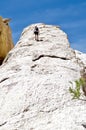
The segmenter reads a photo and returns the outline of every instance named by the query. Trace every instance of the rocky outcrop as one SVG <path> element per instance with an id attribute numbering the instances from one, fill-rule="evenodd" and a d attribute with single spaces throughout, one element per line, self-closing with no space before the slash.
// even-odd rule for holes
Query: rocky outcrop
<path id="1" fill-rule="evenodd" d="M 10 20 L 11 19 L 3 19 L 1 16 L 0 19 L 0 63 L 1 65 L 8 52 L 12 49 L 14 45 L 13 44 L 11 30 L 8 24 Z"/>
<path id="2" fill-rule="evenodd" d="M 40 32 L 39 41 L 35 41 L 33 31 L 35 24 L 28 27 L 24 29 L 21 35 L 20 39 L 16 45 L 9 53 L 5 59 L 3 64 L 0 68 L 0 130 L 85 130 L 86 120 L 86 101 L 78 100 L 73 100 L 69 92 L 70 81 L 74 83 L 74 81 L 80 78 L 80 72 L 86 65 L 85 58 L 86 60 L 86 55 L 76 51 L 71 48 L 68 41 L 67 36 L 58 26 L 46 25 L 41 23 L 36 25 L 39 27 Z"/>

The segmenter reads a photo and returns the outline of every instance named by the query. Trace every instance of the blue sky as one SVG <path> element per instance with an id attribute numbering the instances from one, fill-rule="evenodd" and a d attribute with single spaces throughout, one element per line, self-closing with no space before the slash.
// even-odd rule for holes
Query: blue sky
<path id="1" fill-rule="evenodd" d="M 23 30 L 23 29 L 31 24 L 36 23 L 42 23 L 54 25 L 59 25 L 63 31 L 67 33 L 68 37 L 71 47 L 82 52 L 86 53 L 86 0 L 1 0 L 0 3 L 0 16 L 4 17 L 5 18 L 11 18 L 12 20 L 10 23 L 10 24 L 12 31 L 13 40 L 16 45 L 17 40 L 18 41 Z"/>

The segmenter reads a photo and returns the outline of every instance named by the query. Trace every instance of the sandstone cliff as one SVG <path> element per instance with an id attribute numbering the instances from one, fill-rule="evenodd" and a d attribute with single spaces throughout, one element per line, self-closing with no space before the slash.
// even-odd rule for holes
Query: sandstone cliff
<path id="1" fill-rule="evenodd" d="M 9 20 L 10 19 L 3 19 L 0 15 L 0 63 L 1 65 L 3 61 L 9 51 L 14 47 L 12 39 L 12 35 L 11 30 L 8 24 Z"/>
<path id="2" fill-rule="evenodd" d="M 80 72 L 86 65 L 86 54 L 82 54 L 81 52 L 76 51 L 71 48 L 66 34 L 58 27 L 50 25 L 47 25 L 39 23 L 37 25 L 40 31 L 39 42 L 35 41 L 34 38 L 33 31 L 35 24 L 27 27 L 23 31 L 21 35 L 20 39 L 12 51 L 10 51 L 5 60 L 3 64 L 0 68 L 0 130 L 85 130 L 84 126 L 86 122 L 86 101 L 78 100 L 73 100 L 69 92 L 70 82 L 73 82 L 79 78 L 80 78 Z"/>

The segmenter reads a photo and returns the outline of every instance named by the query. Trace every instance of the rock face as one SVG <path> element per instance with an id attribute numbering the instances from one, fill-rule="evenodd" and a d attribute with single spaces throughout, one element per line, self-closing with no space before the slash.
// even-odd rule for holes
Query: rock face
<path id="1" fill-rule="evenodd" d="M 36 24 L 39 28 L 40 32 L 39 40 L 38 42 L 34 40 L 34 36 L 33 31 L 35 24 L 30 26 L 24 29 L 20 38 L 20 39 L 14 48 L 9 53 L 4 61 L 3 65 L 0 68 L 0 130 L 84 130 L 85 125 L 86 121 L 86 101 L 78 100 L 73 100 L 69 92 L 70 82 L 74 82 L 76 80 L 80 78 L 80 72 L 86 65 L 86 55 L 74 50 L 70 47 L 69 42 L 65 33 L 58 27 L 50 25 L 40 24 Z"/>
<path id="2" fill-rule="evenodd" d="M 0 64 L 2 64 L 2 62 L 6 56 L 8 52 L 12 49 L 14 45 L 13 44 L 11 32 L 11 30 L 8 24 L 9 20 L 10 19 L 3 19 L 1 16 L 0 18 Z"/>

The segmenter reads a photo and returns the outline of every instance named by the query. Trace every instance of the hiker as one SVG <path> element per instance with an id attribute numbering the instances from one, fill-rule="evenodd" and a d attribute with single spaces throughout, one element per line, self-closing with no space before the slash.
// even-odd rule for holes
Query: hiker
<path id="1" fill-rule="evenodd" d="M 39 29 L 36 25 L 34 31 L 35 36 L 35 40 L 38 41 L 39 41 L 38 34 L 39 36 Z"/>

